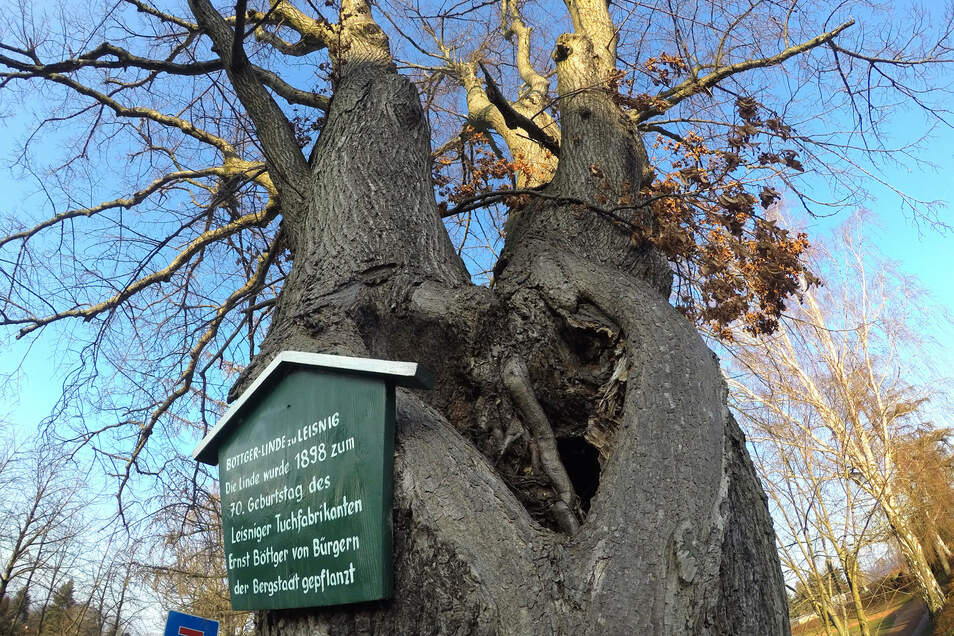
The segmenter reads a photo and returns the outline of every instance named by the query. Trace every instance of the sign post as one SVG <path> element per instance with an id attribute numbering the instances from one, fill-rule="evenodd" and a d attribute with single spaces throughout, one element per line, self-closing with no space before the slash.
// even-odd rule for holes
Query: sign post
<path id="1" fill-rule="evenodd" d="M 226 413 L 193 453 L 196 460 L 219 466 L 224 541 L 232 608 L 244 610 L 275 609 L 335 605 L 389 598 L 392 592 L 392 535 L 391 522 L 395 385 L 425 388 L 431 382 L 417 364 L 287 351 L 280 353 Z"/>

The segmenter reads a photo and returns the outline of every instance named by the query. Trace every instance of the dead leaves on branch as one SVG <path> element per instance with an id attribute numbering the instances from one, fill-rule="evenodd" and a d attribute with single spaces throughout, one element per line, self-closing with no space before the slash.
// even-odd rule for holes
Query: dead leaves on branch
<path id="1" fill-rule="evenodd" d="M 628 77 L 624 70 L 616 70 L 607 81 L 607 89 L 616 104 L 627 111 L 654 113 L 663 113 L 673 105 L 661 95 L 654 95 L 644 92 L 633 94 L 636 81 L 633 77 Z M 636 68 L 647 76 L 655 87 L 670 87 L 678 79 L 686 74 L 689 68 L 685 61 L 679 57 L 665 53 L 661 53 L 642 62 Z"/>
<path id="2" fill-rule="evenodd" d="M 735 104 L 738 120 L 727 132 L 720 148 L 692 131 L 678 140 L 660 136 L 653 147 L 655 156 L 663 158 L 651 183 L 639 191 L 627 182 L 614 189 L 597 164 L 589 169 L 600 191 L 595 206 L 578 202 L 584 212 L 603 213 L 609 220 L 639 219 L 640 212 L 650 211 L 649 223 L 633 220 L 616 224 L 630 234 L 634 246 L 650 244 L 663 252 L 676 266 L 679 308 L 691 319 L 728 341 L 737 328 L 753 334 L 773 333 L 788 300 L 820 281 L 803 263 L 809 244 L 805 234 L 790 232 L 764 215 L 781 200 L 781 193 L 768 182 L 742 179 L 754 169 L 769 169 L 773 174 L 804 170 L 794 149 L 769 147 L 766 138 L 785 141 L 791 138 L 791 129 L 778 118 L 760 119 L 761 106 L 752 98 L 739 97 Z M 534 167 L 520 157 L 513 161 L 503 156 L 485 134 L 470 129 L 463 144 L 435 159 L 434 174 L 442 215 L 448 216 L 448 206 L 469 210 L 495 198 L 513 208 L 527 204 L 534 193 L 515 188 L 518 175 L 532 176 Z M 502 188 L 517 190 L 520 195 L 506 196 Z M 659 175 L 663 164 L 667 171 Z"/>
<path id="3" fill-rule="evenodd" d="M 690 69 L 683 58 L 663 52 L 656 56 L 649 58 L 640 64 L 640 70 L 649 76 L 654 86 L 671 86 L 676 79 L 684 75 Z"/>
<path id="4" fill-rule="evenodd" d="M 794 151 L 762 152 L 757 139 L 762 123 L 758 119 L 758 106 L 749 98 L 738 98 L 736 105 L 741 122 L 727 134 L 728 149 L 713 149 L 698 135 L 690 133 L 679 142 L 659 136 L 654 148 L 670 157 L 670 172 L 657 178 L 641 194 L 651 202 L 654 224 L 652 230 L 636 239 L 647 241 L 663 251 L 671 260 L 689 266 L 681 271 L 679 307 L 688 317 L 710 329 L 722 339 L 732 340 L 732 329 L 739 327 L 752 334 L 771 333 L 776 329 L 787 299 L 820 282 L 802 262 L 809 245 L 805 233 L 794 234 L 763 216 L 782 196 L 772 185 L 743 182 L 738 176 L 738 167 L 751 165 L 749 155 L 758 156 L 758 165 L 799 171 L 803 169 Z M 775 121 L 769 126 L 777 130 L 787 130 L 781 122 Z"/>
<path id="5" fill-rule="evenodd" d="M 809 244 L 804 233 L 793 234 L 763 215 L 781 199 L 781 193 L 768 183 L 756 181 L 755 172 L 762 169 L 773 175 L 805 171 L 795 149 L 774 147 L 793 139 L 792 129 L 775 114 L 763 120 L 763 109 L 754 97 L 738 96 L 734 103 L 736 120 L 728 125 L 721 148 L 715 148 L 716 139 L 705 139 L 692 131 L 684 136 L 658 137 L 653 149 L 667 170 L 641 191 L 642 201 L 648 201 L 652 214 L 652 226 L 634 231 L 634 244 L 651 243 L 677 264 L 678 306 L 688 317 L 729 341 L 735 328 L 740 328 L 755 335 L 774 332 L 787 300 L 820 281 L 802 263 Z M 659 96 L 623 94 L 622 73 L 611 81 L 609 89 L 616 103 L 625 110 L 664 112 L 669 107 Z M 677 57 L 663 54 L 643 62 L 642 69 L 659 85 L 668 85 L 689 68 Z"/>
<path id="6" fill-rule="evenodd" d="M 435 159 L 433 167 L 433 179 L 437 188 L 438 206 L 443 217 L 448 210 L 449 204 L 459 204 L 475 197 L 499 191 L 505 183 L 512 189 L 516 189 L 519 177 L 529 180 L 540 172 L 523 157 L 519 155 L 514 159 L 509 159 L 501 155 L 493 145 L 486 134 L 468 127 L 461 135 L 466 141 Z M 510 197 L 513 206 L 520 197 Z"/>

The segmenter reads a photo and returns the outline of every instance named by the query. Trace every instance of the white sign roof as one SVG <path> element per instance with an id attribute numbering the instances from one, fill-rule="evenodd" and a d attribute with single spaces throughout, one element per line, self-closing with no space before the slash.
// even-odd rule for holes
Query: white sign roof
<path id="1" fill-rule="evenodd" d="M 306 366 L 377 377 L 383 381 L 412 388 L 429 388 L 433 382 L 429 373 L 416 363 L 314 353 L 295 351 L 281 351 L 269 364 L 265 369 L 231 406 L 193 451 L 192 457 L 201 462 L 215 465 L 218 459 L 215 453 L 218 446 L 216 440 L 227 430 L 232 419 L 239 412 L 278 369 L 284 365 Z"/>

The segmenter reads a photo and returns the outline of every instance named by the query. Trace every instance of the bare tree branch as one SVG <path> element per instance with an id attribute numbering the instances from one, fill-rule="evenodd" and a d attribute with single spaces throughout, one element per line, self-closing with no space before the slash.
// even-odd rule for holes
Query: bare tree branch
<path id="1" fill-rule="evenodd" d="M 203 29 L 210 37 L 225 66 L 226 71 L 239 98 L 247 110 L 254 124 L 266 158 L 272 178 L 286 205 L 286 213 L 294 214 L 294 202 L 302 199 L 304 195 L 300 188 L 307 180 L 309 172 L 307 163 L 298 146 L 290 123 L 269 94 L 253 70 L 243 60 L 237 60 L 232 58 L 233 31 L 208 0 L 190 0 L 190 6 Z"/>
<path id="2" fill-rule="evenodd" d="M 696 75 L 700 69 L 694 70 L 691 77 L 677 85 L 658 94 L 657 99 L 663 101 L 665 105 L 657 105 L 644 111 L 633 111 L 630 115 L 631 120 L 638 124 L 650 118 L 664 113 L 671 108 L 686 99 L 701 92 L 707 92 L 731 76 L 754 69 L 775 66 L 798 55 L 829 42 L 854 24 L 854 20 L 850 20 L 832 30 L 798 44 L 770 57 L 747 60 L 726 66 L 716 68 L 701 78 Z"/>
<path id="3" fill-rule="evenodd" d="M 126 300 L 146 287 L 167 281 L 205 247 L 227 236 L 248 228 L 263 226 L 273 219 L 278 214 L 278 207 L 273 205 L 260 212 L 248 214 L 226 225 L 216 228 L 210 229 L 192 241 L 164 268 L 137 280 L 129 284 L 119 293 L 97 304 L 84 308 L 77 308 L 38 318 L 11 320 L 4 320 L 3 324 L 29 323 L 19 330 L 18 337 L 22 337 L 40 328 L 57 321 L 68 318 L 81 318 L 87 321 L 106 311 L 117 308 Z"/>

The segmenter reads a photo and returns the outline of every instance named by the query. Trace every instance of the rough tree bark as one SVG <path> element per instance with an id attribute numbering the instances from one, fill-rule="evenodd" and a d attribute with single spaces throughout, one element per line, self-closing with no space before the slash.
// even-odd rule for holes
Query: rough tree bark
<path id="1" fill-rule="evenodd" d="M 391 65 L 385 36 L 362 1 L 345 1 L 332 52 L 337 80 L 330 109 L 310 166 L 288 156 L 289 132 L 274 124 L 271 106 L 248 107 L 268 94 L 245 82 L 250 71 L 230 56 L 232 31 L 206 0 L 190 0 L 196 18 L 214 42 L 262 140 L 283 206 L 283 230 L 295 257 L 266 340 L 235 394 L 282 348 L 418 361 L 436 372 L 437 386 L 427 393 L 398 392 L 394 517 L 394 599 L 384 602 L 337 608 L 264 612 L 256 618 L 263 634 L 788 634 L 787 608 L 767 505 L 746 451 L 743 435 L 726 408 L 726 389 L 716 360 L 688 321 L 668 304 L 669 272 L 665 259 L 582 206 L 536 198 L 513 215 L 493 288 L 473 287 L 441 224 L 430 181 L 428 124 L 414 86 Z M 586 201 L 636 190 L 646 166 L 643 146 L 605 93 L 587 90 L 612 62 L 605 42 L 593 43 L 585 23 L 606 13 L 603 1 L 571 3 L 577 33 L 561 37 L 557 52 L 561 94 L 579 90 L 561 106 L 562 140 L 560 167 L 544 192 Z M 573 488 L 548 468 L 554 459 L 553 439 Z M 533 432 L 550 428 L 552 440 Z"/>

